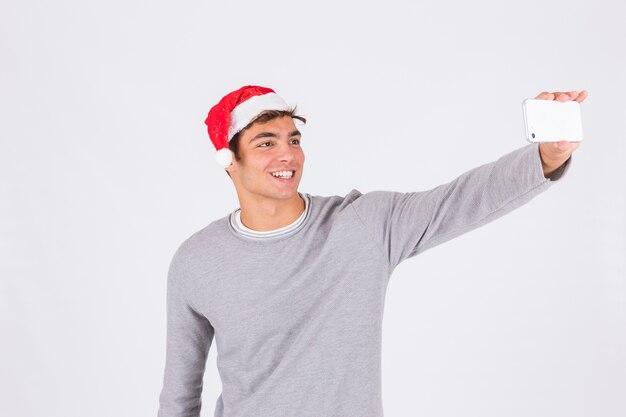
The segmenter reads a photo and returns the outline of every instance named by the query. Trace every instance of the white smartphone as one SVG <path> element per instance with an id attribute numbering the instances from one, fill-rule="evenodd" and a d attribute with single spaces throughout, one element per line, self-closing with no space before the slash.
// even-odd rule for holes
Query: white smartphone
<path id="1" fill-rule="evenodd" d="M 526 138 L 529 142 L 556 142 L 560 141 L 579 142 L 583 139 L 581 111 L 580 103 L 573 101 L 561 102 L 553 100 L 533 99 L 525 99 L 523 103 L 524 120 L 525 124 Z"/>

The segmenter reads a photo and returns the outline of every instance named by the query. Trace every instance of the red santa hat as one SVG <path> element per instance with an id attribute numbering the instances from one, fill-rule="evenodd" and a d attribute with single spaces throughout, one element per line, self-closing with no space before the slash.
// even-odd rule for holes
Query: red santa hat
<path id="1" fill-rule="evenodd" d="M 211 108 L 205 121 L 210 139 L 217 150 L 216 159 L 219 165 L 225 168 L 232 163 L 232 152 L 228 149 L 228 144 L 232 137 L 244 128 L 256 117 L 262 112 L 268 110 L 289 110 L 289 105 L 270 88 L 258 86 L 245 86 L 224 96 L 217 105 Z"/>

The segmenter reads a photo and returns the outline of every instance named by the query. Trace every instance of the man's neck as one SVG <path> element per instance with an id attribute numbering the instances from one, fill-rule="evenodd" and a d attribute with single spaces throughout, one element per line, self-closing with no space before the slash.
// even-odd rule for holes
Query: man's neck
<path id="1" fill-rule="evenodd" d="M 240 201 L 241 207 L 241 211 L 240 215 L 241 221 L 247 228 L 257 231 L 266 231 L 278 229 L 287 226 L 297 220 L 299 216 L 303 213 L 305 206 L 303 198 L 298 193 L 293 199 L 275 201 L 277 200 Z"/>

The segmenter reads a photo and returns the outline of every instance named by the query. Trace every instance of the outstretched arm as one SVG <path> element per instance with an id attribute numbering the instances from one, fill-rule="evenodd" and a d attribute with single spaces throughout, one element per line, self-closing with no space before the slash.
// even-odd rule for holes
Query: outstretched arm
<path id="1" fill-rule="evenodd" d="M 373 240 L 377 242 L 392 269 L 401 261 L 492 221 L 528 202 L 562 177 L 571 165 L 570 155 L 578 147 L 577 143 L 560 142 L 556 143 L 532 143 L 501 157 L 497 160 L 480 166 L 464 173 L 450 182 L 426 191 L 405 193 L 377 191 L 358 196 L 352 204 L 358 217 Z M 565 100 L 576 99 L 582 102 L 588 93 L 584 92 L 578 93 L 541 93 L 537 98 Z"/>

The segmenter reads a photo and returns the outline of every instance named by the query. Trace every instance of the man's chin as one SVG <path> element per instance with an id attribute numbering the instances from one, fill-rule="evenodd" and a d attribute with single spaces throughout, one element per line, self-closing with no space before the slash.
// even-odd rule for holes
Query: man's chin
<path id="1" fill-rule="evenodd" d="M 274 193 L 270 193 L 272 194 L 272 198 L 283 201 L 288 201 L 292 199 L 296 199 L 299 198 L 299 194 L 297 189 L 293 189 L 295 190 L 285 190 Z"/>

